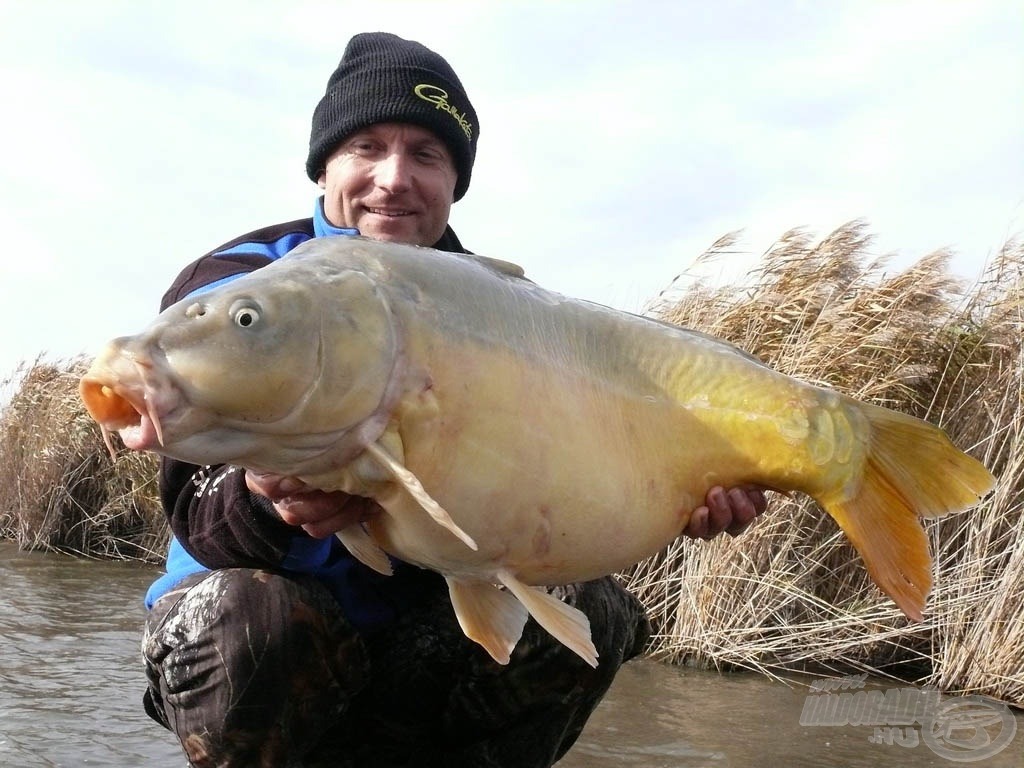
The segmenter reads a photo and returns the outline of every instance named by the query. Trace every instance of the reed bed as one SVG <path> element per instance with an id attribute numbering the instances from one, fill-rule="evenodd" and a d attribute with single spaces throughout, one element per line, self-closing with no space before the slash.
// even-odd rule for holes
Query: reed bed
<path id="1" fill-rule="evenodd" d="M 22 549 L 51 550 L 98 558 L 156 561 L 164 556 L 169 536 L 157 498 L 155 456 L 121 451 L 113 461 L 104 446 L 99 429 L 85 411 L 78 396 L 78 382 L 87 367 L 84 359 L 52 362 L 38 360 L 13 374 L 18 382 L 13 395 L 0 414 L 0 538 L 14 539 Z"/>
<path id="2" fill-rule="evenodd" d="M 862 671 L 936 685 L 949 692 L 984 693 L 1024 707 L 1024 441 L 1021 334 L 1024 302 L 1024 246 L 1010 242 L 992 261 L 981 281 L 968 290 L 948 273 L 949 253 L 934 252 L 904 271 L 888 271 L 885 259 L 871 258 L 871 241 L 863 222 L 852 222 L 818 242 L 799 229 L 788 233 L 766 252 L 755 269 L 733 284 L 713 288 L 702 282 L 661 295 L 650 311 L 662 319 L 725 338 L 784 372 L 942 425 L 954 443 L 983 461 L 999 478 L 995 491 L 974 510 L 927 523 L 935 559 L 935 583 L 923 623 L 909 622 L 869 580 L 858 556 L 831 519 L 809 500 L 773 496 L 768 514 L 737 539 L 723 536 L 709 542 L 680 539 L 662 553 L 624 574 L 628 585 L 648 606 L 657 631 L 650 652 L 675 662 L 723 668 L 750 668 L 771 674 L 794 669 L 837 672 Z M 727 235 L 701 258 L 722 259 L 735 247 L 735 238 Z"/>

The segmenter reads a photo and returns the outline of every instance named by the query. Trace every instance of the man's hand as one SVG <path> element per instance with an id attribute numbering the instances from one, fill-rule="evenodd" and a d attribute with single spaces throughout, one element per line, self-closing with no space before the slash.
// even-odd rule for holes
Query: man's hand
<path id="1" fill-rule="evenodd" d="M 265 496 L 273 502 L 276 511 L 283 521 L 291 525 L 302 527 L 310 536 L 324 538 L 342 529 L 367 519 L 381 510 L 374 500 L 363 497 L 350 495 L 340 491 L 328 492 L 309 488 L 296 478 L 246 471 L 246 484 L 252 492 Z"/>
<path id="2" fill-rule="evenodd" d="M 719 486 L 709 489 L 705 500 L 706 506 L 699 507 L 693 511 L 683 534 L 694 538 L 711 539 L 724 531 L 734 537 L 746 530 L 756 517 L 766 511 L 767 503 L 763 488 L 755 486 L 740 486 L 726 490 Z"/>

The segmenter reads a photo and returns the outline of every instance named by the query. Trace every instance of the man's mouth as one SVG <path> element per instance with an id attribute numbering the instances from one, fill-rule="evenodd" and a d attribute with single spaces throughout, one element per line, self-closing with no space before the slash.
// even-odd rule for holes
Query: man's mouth
<path id="1" fill-rule="evenodd" d="M 406 209 L 388 208 L 380 208 L 367 206 L 366 209 L 369 213 L 376 215 L 395 218 L 414 215 L 415 211 Z"/>

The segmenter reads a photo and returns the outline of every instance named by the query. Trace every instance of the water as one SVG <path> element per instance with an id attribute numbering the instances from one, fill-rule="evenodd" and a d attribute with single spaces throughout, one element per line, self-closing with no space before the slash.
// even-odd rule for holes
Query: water
<path id="1" fill-rule="evenodd" d="M 140 599 L 157 571 L 131 564 L 81 560 L 64 556 L 19 552 L 11 543 L 0 543 L 0 765 L 22 768 L 69 766 L 170 766 L 184 768 L 185 762 L 173 738 L 149 721 L 142 709 L 141 696 L 144 684 L 139 645 L 144 610 Z"/>
<path id="2" fill-rule="evenodd" d="M 954 768 L 961 763 L 939 756 L 924 743 L 919 726 L 899 734 L 918 744 L 912 748 L 882 741 L 883 732 L 869 726 L 804 726 L 800 722 L 808 696 L 829 695 L 809 692 L 810 678 L 783 683 L 752 673 L 719 674 L 648 662 L 628 664 L 589 722 L 580 741 L 557 768 L 822 768 L 875 768 L 882 765 L 915 768 Z M 973 760 L 967 764 L 989 768 L 1022 768 L 1024 764 L 1024 714 L 1016 714 L 1014 738 L 995 755 Z M 971 727 L 958 735 L 962 740 L 981 736 Z M 886 691 L 892 684 L 877 682 L 868 686 Z M 991 728 L 993 739 L 1006 723 L 1002 723 Z M 1015 718 L 1000 705 L 997 712 Z M 962 701 L 954 697 L 944 697 L 944 701 Z"/>
<path id="3" fill-rule="evenodd" d="M 186 768 L 175 739 L 145 716 L 140 703 L 144 682 L 138 647 L 143 611 L 140 599 L 158 570 L 134 564 L 108 563 L 18 551 L 13 545 L 0 543 L 0 766 L 24 768 L 71 766 Z M 626 665 L 577 744 L 557 768 L 735 768 L 835 766 L 850 768 L 889 765 L 917 768 L 958 765 L 919 742 L 914 748 L 878 742 L 876 731 L 870 726 L 801 726 L 800 719 L 808 694 L 807 685 L 788 685 L 750 674 L 719 674 L 682 669 L 645 661 Z M 1017 715 L 1017 736 L 997 754 L 967 764 L 995 768 L 1020 768 L 1024 763 L 1024 717 Z M 997 734 L 1006 723 L 988 729 Z"/>

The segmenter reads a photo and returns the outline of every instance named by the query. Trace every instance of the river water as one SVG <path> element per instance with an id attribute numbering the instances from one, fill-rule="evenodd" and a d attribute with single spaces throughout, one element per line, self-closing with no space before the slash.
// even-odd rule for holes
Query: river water
<path id="1" fill-rule="evenodd" d="M 752 674 L 716 674 L 643 661 L 626 665 L 579 741 L 557 768 L 761 768 L 908 766 L 916 768 L 964 764 L 1005 768 L 1024 767 L 1024 717 L 1010 715 L 1006 709 L 968 699 L 943 698 L 944 706 L 957 709 L 956 729 L 926 731 L 926 725 L 897 726 L 837 725 L 835 715 L 823 716 L 824 708 L 808 707 L 808 698 L 852 696 L 862 685 L 855 680 L 846 691 L 811 691 L 807 680 L 785 684 Z M 145 717 L 140 703 L 144 682 L 138 648 L 143 611 L 140 599 L 158 570 L 137 564 L 96 562 L 57 555 L 19 552 L 13 544 L 0 541 L 0 766 L 14 768 L 93 766 L 136 768 L 186 768 L 175 739 Z M 875 684 L 879 691 L 894 688 L 888 684 Z"/>

